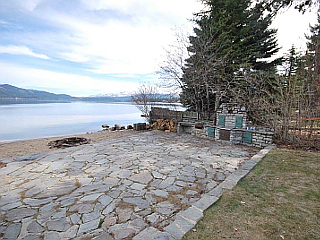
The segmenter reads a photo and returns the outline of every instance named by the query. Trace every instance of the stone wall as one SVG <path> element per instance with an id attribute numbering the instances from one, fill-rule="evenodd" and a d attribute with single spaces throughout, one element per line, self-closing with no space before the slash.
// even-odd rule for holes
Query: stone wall
<path id="1" fill-rule="evenodd" d="M 186 133 L 194 135 L 195 125 L 194 123 L 184 122 L 179 122 L 178 124 L 178 128 L 177 132 L 180 133 Z"/>
<path id="2" fill-rule="evenodd" d="M 198 137 L 211 139 L 218 140 L 227 140 L 234 144 L 241 144 L 258 147 L 265 147 L 272 144 L 273 136 L 274 133 L 270 130 L 262 127 L 251 128 L 255 130 L 249 130 L 248 124 L 248 120 L 245 108 L 233 103 L 229 104 L 222 104 L 221 108 L 217 111 L 216 124 L 212 122 L 206 121 L 202 121 L 197 120 L 193 122 L 189 121 L 185 122 L 179 122 L 178 127 L 178 133 L 188 133 Z M 195 127 L 198 123 L 203 125 L 203 129 L 198 129 Z"/>
<path id="3" fill-rule="evenodd" d="M 273 142 L 273 137 L 274 133 L 272 132 L 255 131 L 251 130 L 239 129 L 232 129 L 231 132 L 230 137 L 230 141 L 234 144 L 242 144 L 257 147 L 265 147 L 272 144 Z M 250 138 L 251 136 L 251 140 L 250 142 Z"/>
<path id="4" fill-rule="evenodd" d="M 223 127 L 231 129 L 234 128 L 236 128 L 236 121 L 237 117 L 241 117 L 242 119 L 242 126 L 238 128 L 246 128 L 247 126 L 247 119 L 245 114 L 227 114 L 229 115 L 221 114 L 217 114 L 217 121 L 216 125 L 219 126 L 220 126 L 219 121 L 220 116 L 225 116 L 225 125 Z"/>
<path id="5" fill-rule="evenodd" d="M 242 107 L 235 103 L 223 103 L 219 109 L 218 108 L 217 113 L 228 114 L 246 114 L 246 112 L 245 108 Z"/>
<path id="6" fill-rule="evenodd" d="M 230 137 L 230 141 L 234 144 L 242 144 L 243 142 L 243 131 L 238 129 L 233 129 L 231 132 Z"/>
<path id="7" fill-rule="evenodd" d="M 206 133 L 204 129 L 194 129 L 193 133 L 192 134 L 192 135 L 203 138 L 207 138 L 208 136 L 207 131 Z"/>
<path id="8" fill-rule="evenodd" d="M 261 132 L 253 131 L 252 146 L 259 147 L 265 147 L 273 143 L 273 137 L 274 133 L 272 132 Z"/>
<path id="9" fill-rule="evenodd" d="M 238 128 L 246 128 L 247 126 L 247 114 L 245 110 L 246 109 L 235 104 L 222 104 L 222 108 L 221 108 L 217 111 L 216 126 L 224 127 L 229 129 Z M 242 122 L 240 126 L 237 126 L 237 118 L 241 118 Z M 220 117 L 224 117 L 224 124 L 221 124 L 222 122 Z"/>
<path id="10" fill-rule="evenodd" d="M 220 129 L 216 127 L 215 130 L 215 138 L 216 140 L 220 139 L 220 130 L 219 132 Z"/>
<path id="11" fill-rule="evenodd" d="M 234 144 L 242 144 L 250 146 L 259 147 L 265 147 L 272 144 L 273 140 L 273 132 L 258 131 L 242 129 L 230 129 L 230 142 Z M 205 125 L 203 129 L 196 129 L 194 124 L 179 123 L 178 133 L 187 133 L 197 137 L 218 140 L 220 140 L 220 130 L 226 130 L 226 128 L 223 128 L 212 125 Z M 209 128 L 214 128 L 214 136 L 209 136 Z"/>

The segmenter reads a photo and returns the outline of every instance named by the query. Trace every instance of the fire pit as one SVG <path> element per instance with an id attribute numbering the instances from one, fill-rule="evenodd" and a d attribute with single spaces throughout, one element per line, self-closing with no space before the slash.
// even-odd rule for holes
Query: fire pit
<path id="1" fill-rule="evenodd" d="M 54 141 L 50 141 L 48 144 L 49 147 L 52 148 L 64 148 L 77 146 L 90 143 L 90 139 L 83 138 L 79 137 L 68 137 L 70 138 L 59 139 Z"/>

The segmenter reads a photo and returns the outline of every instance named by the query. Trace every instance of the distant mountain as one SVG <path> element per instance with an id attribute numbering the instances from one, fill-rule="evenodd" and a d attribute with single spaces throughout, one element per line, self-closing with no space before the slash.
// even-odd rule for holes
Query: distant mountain
<path id="1" fill-rule="evenodd" d="M 89 98 L 104 97 L 129 97 L 133 94 L 129 92 L 121 92 L 119 93 L 115 93 L 105 94 L 101 94 L 89 96 Z"/>
<path id="2" fill-rule="evenodd" d="M 132 102 L 131 100 L 131 96 L 129 93 L 125 94 L 120 94 L 122 93 L 118 94 L 99 95 L 95 96 L 87 97 L 77 98 L 82 101 L 97 102 Z M 156 102 L 165 102 L 163 103 L 171 102 L 169 103 L 175 102 L 179 102 L 179 96 L 174 96 L 167 94 L 158 94 L 149 98 L 153 99 Z"/>
<path id="3" fill-rule="evenodd" d="M 0 84 L 0 104 L 24 103 L 40 103 L 63 102 L 79 101 L 96 102 L 131 102 L 131 96 L 124 96 L 123 94 L 119 95 L 104 95 L 88 97 L 73 97 L 69 95 L 65 94 L 56 94 L 44 91 L 25 89 L 20 88 L 7 84 Z"/>
<path id="4" fill-rule="evenodd" d="M 9 100 L 21 100 L 42 101 L 71 101 L 76 99 L 76 98 L 69 95 L 63 94 L 58 94 L 50 93 L 45 91 L 31 90 L 19 88 L 8 84 L 1 84 L 0 87 L 0 100 L 4 101 Z"/>
<path id="5" fill-rule="evenodd" d="M 83 97 L 77 99 L 80 101 L 97 102 L 127 102 L 131 102 L 131 96 L 107 96 L 103 95 L 105 96 L 99 96 L 87 97 Z"/>
<path id="6" fill-rule="evenodd" d="M 62 102 L 80 101 L 93 102 L 98 102 L 102 103 L 107 102 L 131 102 L 131 96 L 129 93 L 123 94 L 125 93 L 118 94 L 102 95 L 87 97 L 73 97 L 69 95 L 65 94 L 56 94 L 44 91 L 25 89 L 20 88 L 7 84 L 0 84 L 0 104 L 23 103 L 39 103 Z M 158 102 L 167 102 L 170 98 L 172 101 L 172 96 L 165 94 L 158 94 L 155 100 Z M 176 99 L 178 103 L 178 95 Z"/>

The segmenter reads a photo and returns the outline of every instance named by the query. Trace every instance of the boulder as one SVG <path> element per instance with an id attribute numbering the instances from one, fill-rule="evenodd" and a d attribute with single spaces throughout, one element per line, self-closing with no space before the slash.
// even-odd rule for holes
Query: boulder
<path id="1" fill-rule="evenodd" d="M 110 126 L 108 124 L 104 124 L 103 123 L 102 128 L 107 129 L 109 129 Z"/>

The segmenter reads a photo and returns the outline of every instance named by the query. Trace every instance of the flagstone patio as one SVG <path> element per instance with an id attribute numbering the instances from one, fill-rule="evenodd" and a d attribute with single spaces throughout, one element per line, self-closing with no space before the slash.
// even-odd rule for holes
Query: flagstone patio
<path id="1" fill-rule="evenodd" d="M 8 165 L 0 170 L 0 238 L 29 240 L 38 239 L 52 240 L 61 239 L 179 239 L 202 218 L 204 210 L 218 200 L 224 189 L 231 189 L 263 157 L 267 150 L 263 150 L 252 158 L 260 149 L 233 145 L 227 142 L 218 142 L 196 138 L 190 135 L 182 135 L 152 131 L 118 139 L 70 148 L 53 152 L 2 160 Z"/>

